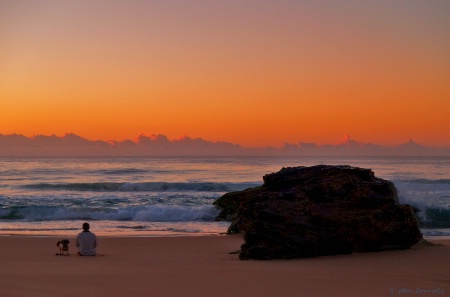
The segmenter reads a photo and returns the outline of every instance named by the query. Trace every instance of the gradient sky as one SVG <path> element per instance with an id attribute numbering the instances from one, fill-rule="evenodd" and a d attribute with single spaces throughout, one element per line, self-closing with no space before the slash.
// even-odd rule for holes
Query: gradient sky
<path id="1" fill-rule="evenodd" d="M 428 146 L 450 146 L 450 0 L 418 1 L 411 0 L 363 1 L 236 0 L 172 1 L 168 0 L 132 1 L 41 1 L 0 0 L 0 134 L 59 135 L 70 132 L 95 140 L 117 140 L 132 139 L 141 134 L 163 134 L 172 139 L 186 135 L 216 141 L 228 141 L 248 147 L 263 146 L 280 146 L 285 142 L 337 143 L 346 134 L 359 141 L 390 145 L 406 142 L 410 138 Z"/>

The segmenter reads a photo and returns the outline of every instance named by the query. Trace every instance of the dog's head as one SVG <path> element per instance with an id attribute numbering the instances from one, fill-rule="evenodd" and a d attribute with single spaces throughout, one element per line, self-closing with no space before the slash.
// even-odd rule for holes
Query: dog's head
<path id="1" fill-rule="evenodd" d="M 67 247 L 70 242 L 68 239 L 63 239 L 59 241 L 58 241 L 56 245 L 56 246 L 61 247 Z"/>

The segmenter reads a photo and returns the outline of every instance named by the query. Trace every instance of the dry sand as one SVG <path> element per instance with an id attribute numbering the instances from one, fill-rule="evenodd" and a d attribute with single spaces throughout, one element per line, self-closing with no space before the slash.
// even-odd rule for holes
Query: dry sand
<path id="1" fill-rule="evenodd" d="M 297 297 L 334 296 L 450 296 L 450 240 L 441 240 L 442 246 L 428 246 L 420 243 L 409 250 L 322 257 L 307 259 L 260 261 L 239 261 L 237 255 L 228 252 L 238 250 L 243 241 L 240 236 L 164 237 L 99 238 L 98 257 L 80 257 L 75 255 L 74 238 L 70 238 L 71 256 L 55 256 L 57 238 L 49 237 L 0 236 L 0 297 L 24 296 L 41 297 L 59 296 L 134 297 L 143 296 L 186 297 L 191 296 L 232 297 L 241 296 L 258 297 L 293 296 Z"/>

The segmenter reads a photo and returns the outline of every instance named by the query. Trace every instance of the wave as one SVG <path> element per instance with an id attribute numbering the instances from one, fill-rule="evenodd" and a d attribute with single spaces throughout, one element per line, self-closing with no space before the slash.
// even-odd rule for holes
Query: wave
<path id="1" fill-rule="evenodd" d="M 213 222 L 220 211 L 213 206 L 206 205 L 200 206 L 156 205 L 149 206 L 129 207 L 125 207 L 117 209 L 105 208 L 76 208 L 64 207 L 38 206 L 18 207 L 7 209 L 0 209 L 0 221 L 62 221 L 66 220 L 119 221 L 150 222 L 179 222 L 202 221 Z M 427 208 L 424 210 L 418 210 L 417 217 L 420 228 L 450 228 L 450 209 L 436 208 Z"/>
<path id="2" fill-rule="evenodd" d="M 83 198 L 77 199 L 69 193 L 62 193 L 61 199 L 56 199 L 61 193 L 33 193 L 33 200 L 20 198 L 13 202 L 10 197 L 6 199 L 8 203 L 0 204 L 0 220 L 99 220 L 160 222 L 175 221 L 194 221 L 198 220 L 213 221 L 218 211 L 209 204 L 222 193 L 242 190 L 262 185 L 261 183 L 253 182 L 234 183 L 220 182 L 148 182 L 138 183 L 116 182 L 102 182 L 100 183 L 39 183 L 29 184 L 21 187 L 38 191 L 81 191 L 98 193 L 75 193 Z M 392 180 L 398 190 L 400 203 L 412 205 L 417 211 L 417 215 L 421 228 L 450 228 L 450 179 L 424 179 L 412 179 Z M 32 205 L 28 203 L 46 203 L 42 206 Z M 133 194 L 126 192 L 145 192 Z M 143 196 L 145 201 L 139 201 Z"/>
<path id="3" fill-rule="evenodd" d="M 431 229 L 425 228 L 421 228 L 422 233 L 424 236 L 437 237 L 450 237 L 450 229 L 434 229 L 436 228 Z"/>
<path id="4" fill-rule="evenodd" d="M 418 211 L 417 216 L 418 221 L 420 227 L 427 228 L 450 228 L 450 208 L 446 209 L 442 208 L 426 208 L 426 209 Z"/>
<path id="5" fill-rule="evenodd" d="M 189 191 L 212 192 L 224 192 L 244 190 L 245 189 L 251 187 L 259 186 L 261 184 L 251 183 L 224 183 L 202 182 L 171 183 L 167 182 L 147 182 L 139 183 L 117 182 L 103 182 L 99 183 L 38 183 L 21 186 L 20 188 L 38 190 L 59 190 L 82 191 L 124 191 L 129 192 L 150 191 L 154 192 L 169 191 Z"/>
<path id="6" fill-rule="evenodd" d="M 395 180 L 393 181 L 398 191 L 399 199 L 400 203 L 408 204 L 414 207 L 416 211 L 416 215 L 420 226 L 424 228 L 450 228 L 450 179 L 428 179 L 421 178 L 417 179 L 413 179 Z"/>
<path id="7" fill-rule="evenodd" d="M 110 175 L 114 175 L 133 174 L 148 173 L 148 171 L 146 170 L 137 169 L 133 168 L 125 168 L 121 169 L 109 169 L 99 170 L 93 171 L 98 174 Z"/>
<path id="8" fill-rule="evenodd" d="M 260 186 L 262 183 L 252 182 L 235 183 L 227 182 L 142 182 L 138 183 L 128 182 L 96 182 L 92 183 L 36 183 L 24 185 L 19 187 L 26 189 L 41 190 L 59 190 L 82 191 L 124 191 L 128 192 L 151 191 L 155 192 L 170 191 L 188 191 L 211 192 L 223 192 L 238 191 L 253 187 Z M 407 179 L 403 180 L 392 180 L 397 188 L 403 191 L 420 191 L 439 190 L 450 191 L 450 179 Z"/>
<path id="9" fill-rule="evenodd" d="M 214 206 L 194 206 L 188 207 L 184 206 L 162 205 L 153 205 L 151 206 L 128 207 L 117 209 L 85 208 L 52 207 L 44 206 L 39 207 L 35 206 L 9 209 L 0 209 L 0 220 L 50 221 L 71 220 L 94 220 L 129 221 L 158 222 L 167 222 L 208 221 L 214 221 L 219 212 Z"/>
<path id="10" fill-rule="evenodd" d="M 423 184 L 438 185 L 450 185 L 450 179 L 432 179 L 419 178 L 415 179 L 407 179 L 391 180 L 395 183 L 394 184 L 398 183 L 413 184 L 419 184 L 425 185 Z"/>

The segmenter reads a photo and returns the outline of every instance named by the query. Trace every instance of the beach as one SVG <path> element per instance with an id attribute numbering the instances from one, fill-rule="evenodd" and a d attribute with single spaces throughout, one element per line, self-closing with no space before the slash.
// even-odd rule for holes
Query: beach
<path id="1" fill-rule="evenodd" d="M 70 256 L 56 256 L 56 243 L 60 238 L 49 236 L 0 236 L 0 296 L 31 296 L 35 297 L 62 296 L 126 296 L 130 297 L 141 296 L 256 296 L 260 297 L 285 296 L 450 296 L 450 239 L 429 240 L 436 245 L 419 243 L 408 250 L 332 256 L 305 259 L 258 261 L 253 260 L 241 261 L 233 251 L 239 250 L 243 240 L 241 235 L 217 235 L 213 236 L 144 237 L 100 237 L 97 257 L 81 257 L 76 255 L 75 239 L 70 237 Z"/>
<path id="2" fill-rule="evenodd" d="M 449 215 L 450 191 L 449 158 L 406 157 L 402 158 L 336 158 L 332 157 L 276 158 L 252 157 L 234 158 L 228 157 L 206 158 L 173 157 L 150 158 L 90 158 L 0 158 L 2 179 L 0 198 L 0 297 L 80 296 L 133 297 L 148 296 L 165 297 L 192 296 L 233 297 L 246 296 L 250 297 L 371 296 L 450 296 L 450 228 Z M 239 250 L 244 241 L 241 235 L 226 236 L 220 234 L 226 231 L 231 222 L 218 222 L 214 219 L 219 213 L 212 203 L 225 193 L 260 186 L 264 175 L 289 166 L 307 166 L 317 164 L 349 164 L 363 168 L 372 168 L 377 176 L 393 181 L 398 190 L 400 203 L 410 204 L 421 210 L 418 214 L 424 223 L 421 230 L 426 237 L 445 246 L 427 246 L 419 244 L 408 250 L 322 257 L 306 259 L 262 261 L 241 261 L 233 251 Z M 85 220 L 91 223 L 92 229 L 99 237 L 98 257 L 76 257 L 75 238 Z M 57 251 L 56 242 L 64 238 L 70 239 L 70 257 L 54 256 Z"/>

